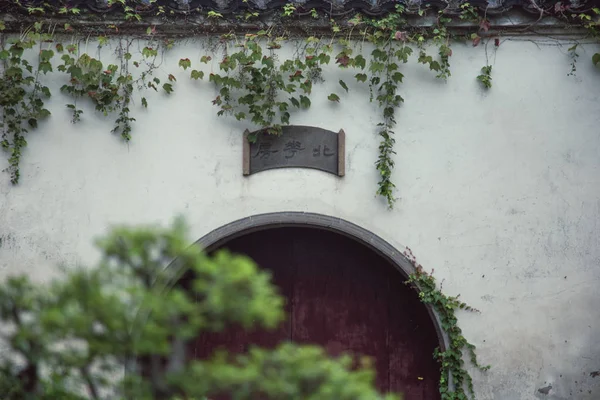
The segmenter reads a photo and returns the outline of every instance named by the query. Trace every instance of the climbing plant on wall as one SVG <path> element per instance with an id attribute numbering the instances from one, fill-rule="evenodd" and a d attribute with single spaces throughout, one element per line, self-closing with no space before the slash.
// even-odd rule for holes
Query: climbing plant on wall
<path id="1" fill-rule="evenodd" d="M 464 337 L 455 314 L 458 309 L 473 312 L 479 312 L 460 300 L 458 296 L 448 296 L 441 292 L 432 273 L 427 273 L 417 260 L 409 247 L 403 253 L 415 268 L 415 272 L 410 275 L 406 283 L 416 285 L 419 290 L 419 297 L 422 302 L 432 307 L 439 318 L 442 329 L 447 336 L 448 348 L 442 350 L 437 348 L 433 354 L 438 360 L 441 367 L 441 372 L 439 388 L 443 400 L 463 400 L 475 397 L 472 377 L 465 367 L 464 352 L 473 366 L 481 371 L 486 371 L 490 369 L 490 365 L 481 365 L 478 361 L 475 351 L 476 347 Z"/>
<path id="2" fill-rule="evenodd" d="M 487 35 L 491 25 L 485 14 L 464 1 L 460 6 L 459 19 L 470 22 L 474 28 L 471 33 L 451 34 L 446 25 L 453 20 L 444 9 L 435 12 L 435 23 L 429 28 L 410 27 L 404 16 L 404 6 L 397 4 L 394 11 L 380 18 L 370 18 L 359 13 L 347 20 L 343 26 L 330 19 L 329 32 L 290 38 L 305 43 L 293 58 L 283 59 L 278 51 L 290 39 L 284 23 L 299 11 L 291 3 L 282 8 L 279 21 L 266 29 L 243 33 L 226 33 L 218 38 L 223 57 L 214 49 L 201 57 L 203 63 L 216 63 L 219 70 L 208 75 L 208 81 L 217 86 L 218 94 L 213 101 L 219 116 L 231 116 L 274 134 L 280 134 L 282 126 L 291 123 L 293 110 L 310 108 L 313 85 L 324 80 L 323 70 L 326 65 L 334 65 L 343 69 L 355 69 L 355 82 L 367 84 L 371 92 L 370 100 L 381 108 L 381 119 L 373 129 L 380 137 L 379 154 L 375 163 L 380 176 L 377 192 L 392 208 L 396 195 L 393 181 L 395 134 L 399 108 L 404 101 L 399 86 L 404 78 L 400 68 L 414 53 L 418 62 L 427 66 L 438 79 L 450 79 L 451 40 L 467 39 L 477 46 L 483 39 L 494 40 L 494 47 L 499 47 L 499 37 Z M 66 105 L 72 112 L 72 123 L 80 122 L 84 110 L 77 105 L 82 101 L 91 101 L 97 111 L 105 115 L 116 114 L 113 132 L 120 134 L 125 141 L 131 140 L 134 118 L 131 107 L 134 92 L 139 90 L 141 106 L 149 106 L 142 90 L 151 89 L 172 93 L 176 78 L 171 72 L 162 77 L 155 76 L 159 53 L 173 46 L 173 40 L 160 41 L 156 37 L 156 26 L 148 25 L 142 50 L 134 54 L 131 50 L 133 40 L 119 39 L 118 52 L 120 63 L 104 65 L 101 59 L 83 51 L 74 42 L 64 46 L 55 37 L 56 25 L 44 26 L 40 19 L 48 16 L 46 6 L 24 6 L 30 15 L 39 16 L 40 20 L 16 36 L 3 35 L 0 57 L 3 66 L 0 99 L 2 110 L 2 146 L 8 153 L 10 180 L 16 184 L 20 178 L 19 166 L 28 131 L 35 128 L 38 120 L 49 116 L 50 112 L 44 105 L 44 99 L 52 95 L 43 78 L 50 72 L 59 72 L 65 75 L 61 91 L 73 100 Z M 144 21 L 144 16 L 167 15 L 163 7 L 133 8 L 120 1 L 110 1 L 109 7 L 123 6 L 123 21 Z M 600 10 L 596 8 L 587 13 L 563 15 L 564 19 L 582 25 L 596 39 L 600 37 L 598 17 Z M 191 71 L 190 78 L 196 80 L 204 78 L 205 71 L 192 65 L 190 58 L 182 58 L 178 66 Z M 492 67 L 487 61 L 476 78 L 488 90 L 492 85 Z M 347 82 L 339 80 L 339 90 L 328 95 L 329 102 L 342 103 L 349 90 Z M 118 25 L 108 24 L 97 38 L 100 47 L 108 41 L 106 33 L 118 33 Z M 80 10 L 75 7 L 64 7 L 54 11 L 58 16 L 79 16 Z M 40 49 L 35 63 L 24 57 L 26 50 Z M 214 11 L 207 11 L 207 21 L 219 21 L 224 16 Z M 77 31 L 71 23 L 65 23 L 62 32 L 77 36 Z M 248 12 L 235 18 L 248 21 L 258 17 L 257 12 Z M 427 43 L 435 45 L 438 54 L 428 54 Z M 600 53 L 595 53 L 591 61 L 600 65 Z M 418 13 L 424 16 L 433 12 L 425 7 Z M 309 11 L 312 18 L 321 18 L 315 9 Z M 560 6 L 554 11 L 560 16 L 566 6 Z M 365 53 L 364 42 L 370 43 L 373 48 Z M 569 50 L 576 55 L 577 44 Z M 51 61 L 60 57 L 59 66 Z"/>
<path id="3" fill-rule="evenodd" d="M 50 115 L 50 111 L 44 108 L 44 99 L 51 96 L 49 88 L 41 83 L 39 74 L 45 74 L 53 70 L 50 61 L 54 54 L 52 50 L 42 48 L 41 41 L 47 40 L 47 36 L 36 33 L 31 33 L 26 36 L 13 41 L 0 49 L 0 59 L 4 65 L 2 78 L 0 82 L 0 105 L 3 110 L 1 147 L 9 153 L 8 167 L 12 184 L 19 183 L 20 173 L 19 167 L 23 149 L 27 145 L 26 136 L 29 130 L 37 127 L 39 120 Z M 40 47 L 37 62 L 32 63 L 23 57 L 26 49 L 33 49 L 36 45 Z"/>

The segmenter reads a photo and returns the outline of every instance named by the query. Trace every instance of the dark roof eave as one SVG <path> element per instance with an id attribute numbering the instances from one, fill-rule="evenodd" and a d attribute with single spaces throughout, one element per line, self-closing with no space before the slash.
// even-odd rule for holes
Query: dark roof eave
<path id="1" fill-rule="evenodd" d="M 143 14 L 154 14 L 161 8 L 168 13 L 193 13 L 199 11 L 215 11 L 225 15 L 242 14 L 246 11 L 255 11 L 263 13 L 279 9 L 289 3 L 295 4 L 299 15 L 308 15 L 313 8 L 332 17 L 342 17 L 353 12 L 361 12 L 371 16 L 381 16 L 395 9 L 398 4 L 403 5 L 407 14 L 418 14 L 419 10 L 430 8 L 437 10 L 444 9 L 447 13 L 459 15 L 461 11 L 460 5 L 467 1 L 474 7 L 489 15 L 503 14 L 507 11 L 517 9 L 536 15 L 541 12 L 575 14 L 589 11 L 595 7 L 600 7 L 600 0 L 294 0 L 148 0 L 125 0 L 126 5 Z M 123 6 L 117 2 L 109 6 L 109 0 L 19 0 L 0 0 L 0 13 L 10 9 L 19 9 L 26 12 L 29 6 L 37 7 L 44 6 L 47 12 L 58 12 L 63 8 L 77 8 L 85 12 L 100 14 L 123 14 Z"/>
<path id="2" fill-rule="evenodd" d="M 68 3 L 81 11 L 79 15 L 66 16 L 57 12 L 47 12 L 42 15 L 30 15 L 22 6 L 15 6 L 13 1 L 0 0 L 0 20 L 4 21 L 8 32 L 19 32 L 38 21 L 56 25 L 58 33 L 66 22 L 80 33 L 113 34 L 145 34 L 148 26 L 155 26 L 157 35 L 181 37 L 232 32 L 251 32 L 272 27 L 277 31 L 298 35 L 327 34 L 331 32 L 329 20 L 332 16 L 341 27 L 349 27 L 348 20 L 359 12 L 367 15 L 383 15 L 393 9 L 398 2 L 384 0 L 360 1 L 339 0 L 335 4 L 320 0 L 309 0 L 297 5 L 296 16 L 282 19 L 280 7 L 288 2 L 280 0 L 214 0 L 158 0 L 149 7 L 137 5 L 136 12 L 143 18 L 140 22 L 125 21 L 123 9 L 114 6 L 104 10 L 100 7 L 106 0 L 73 0 Z M 587 31 L 567 21 L 567 16 L 586 11 L 594 7 L 600 7 L 600 0 L 589 0 L 567 5 L 553 0 L 545 3 L 541 9 L 531 0 L 473 0 L 471 4 L 480 8 L 487 6 L 485 14 L 490 22 L 490 29 L 486 34 L 584 36 Z M 453 21 L 447 25 L 452 32 L 476 31 L 478 27 L 475 23 L 458 19 L 460 9 L 457 2 L 454 10 L 446 2 L 414 0 L 406 5 L 405 17 L 408 29 L 417 29 L 434 25 L 436 21 L 435 16 L 418 16 L 418 10 L 424 3 L 435 9 L 444 6 L 450 16 L 454 15 Z M 258 12 L 258 17 L 246 22 L 243 17 L 247 11 Z M 212 19 L 206 16 L 210 9 L 222 14 L 224 18 Z M 316 20 L 309 15 L 312 8 L 316 9 L 320 16 Z M 166 12 L 157 17 L 157 8 L 161 5 Z M 51 4 L 61 4 L 69 0 L 50 0 Z M 185 2 L 190 10 L 186 11 L 179 9 Z M 29 0 L 35 4 L 39 0 Z M 138 4 L 148 0 L 138 0 Z M 354 29 L 356 34 L 361 29 Z"/>

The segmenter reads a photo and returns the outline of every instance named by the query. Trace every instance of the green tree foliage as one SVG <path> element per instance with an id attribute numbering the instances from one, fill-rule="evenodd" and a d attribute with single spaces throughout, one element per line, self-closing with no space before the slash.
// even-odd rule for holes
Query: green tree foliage
<path id="1" fill-rule="evenodd" d="M 258 268 L 250 259 L 222 251 L 210 257 L 195 246 L 189 247 L 185 224 L 179 219 L 168 229 L 153 227 L 117 228 L 97 243 L 103 256 L 97 267 L 65 270 L 63 277 L 47 285 L 35 285 L 26 275 L 10 278 L 0 286 L 0 320 L 5 348 L 0 360 L 0 391 L 4 400 L 97 399 L 189 400 L 209 398 L 214 395 L 229 394 L 232 399 L 318 400 L 391 400 L 399 397 L 379 394 L 373 387 L 374 373 L 364 362 L 358 369 L 350 356 L 330 358 L 318 347 L 283 343 L 273 350 L 252 348 L 245 354 L 232 355 L 220 352 L 206 360 L 189 360 L 186 351 L 187 342 L 201 333 L 222 331 L 229 323 L 248 328 L 275 328 L 283 320 L 283 299 L 271 283 L 269 273 Z M 191 270 L 194 276 L 189 289 L 177 284 L 183 273 Z"/>

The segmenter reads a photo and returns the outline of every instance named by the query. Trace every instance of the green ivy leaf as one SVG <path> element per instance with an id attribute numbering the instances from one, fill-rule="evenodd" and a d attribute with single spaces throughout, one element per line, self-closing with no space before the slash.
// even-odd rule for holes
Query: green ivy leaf
<path id="1" fill-rule="evenodd" d="M 355 77 L 358 82 L 366 82 L 367 78 L 367 75 L 362 73 L 358 73 L 360 74 L 356 74 Z"/>
<path id="2" fill-rule="evenodd" d="M 40 62 L 38 66 L 39 71 L 45 74 L 52 71 L 52 66 L 50 62 Z"/>
<path id="3" fill-rule="evenodd" d="M 426 53 L 422 51 L 419 55 L 418 60 L 419 63 L 426 64 L 430 63 L 433 61 L 432 57 L 427 55 Z"/>
<path id="4" fill-rule="evenodd" d="M 398 59 L 403 61 L 405 64 L 408 60 L 408 58 L 412 53 L 413 49 L 407 46 L 405 46 L 397 50 L 395 54 Z"/>
<path id="5" fill-rule="evenodd" d="M 349 90 L 346 84 L 343 80 L 339 80 L 339 83 L 342 88 L 347 92 L 349 91 Z"/>
<path id="6" fill-rule="evenodd" d="M 209 82 L 213 82 L 218 85 L 222 80 L 221 76 L 219 74 L 215 74 L 211 73 L 209 76 Z"/>
<path id="7" fill-rule="evenodd" d="M 598 65 L 600 62 L 600 53 L 595 53 L 592 57 L 592 61 L 594 65 Z"/>
<path id="8" fill-rule="evenodd" d="M 143 107 L 147 108 L 148 104 L 147 101 L 148 100 L 144 97 L 141 98 L 141 103 Z"/>
<path id="9" fill-rule="evenodd" d="M 392 80 L 396 83 L 402 82 L 404 76 L 403 74 L 399 72 L 395 72 L 392 76 Z"/>
<path id="10" fill-rule="evenodd" d="M 452 55 L 452 51 L 451 48 L 445 45 L 441 45 L 439 49 L 439 54 L 443 57 L 449 57 Z"/>
<path id="11" fill-rule="evenodd" d="M 306 109 L 310 107 L 311 103 L 310 99 L 307 97 L 303 95 L 301 95 L 300 98 L 300 102 L 301 108 L 302 108 Z"/>
<path id="12" fill-rule="evenodd" d="M 202 80 L 204 76 L 204 72 L 203 71 L 193 70 L 191 72 L 191 79 L 195 79 L 196 80 L 200 79 Z"/>
<path id="13" fill-rule="evenodd" d="M 142 55 L 147 58 L 152 57 L 154 57 L 158 55 L 158 51 L 155 49 L 151 47 L 147 46 L 142 49 Z"/>
<path id="14" fill-rule="evenodd" d="M 208 56 L 204 55 L 206 56 L 202 56 L 200 60 L 201 62 L 206 64 L 207 63 L 212 60 L 211 56 Z"/>
<path id="15" fill-rule="evenodd" d="M 363 70 L 366 66 L 366 62 L 365 58 L 361 55 L 357 55 L 354 60 L 354 62 L 355 66 L 359 67 Z"/>
<path id="16" fill-rule="evenodd" d="M 384 71 L 385 65 L 383 62 L 372 62 L 369 69 L 370 69 L 370 71 L 375 73 Z"/>
<path id="17" fill-rule="evenodd" d="M 179 66 L 183 68 L 185 70 L 190 67 L 191 67 L 191 62 L 188 57 L 184 59 L 180 59 L 179 62 Z"/>
<path id="18" fill-rule="evenodd" d="M 429 65 L 430 65 L 430 70 L 439 71 L 440 71 L 440 65 L 438 61 L 431 61 Z"/>
<path id="19" fill-rule="evenodd" d="M 385 60 L 387 57 L 386 53 L 382 49 L 376 48 L 372 51 L 372 53 L 373 59 L 378 60 Z"/>
<path id="20" fill-rule="evenodd" d="M 253 144 L 257 142 L 258 134 L 257 132 L 253 132 L 249 134 L 247 138 L 248 140 L 248 142 Z"/>
<path id="21" fill-rule="evenodd" d="M 312 89 L 312 81 L 308 80 L 305 80 L 307 81 L 301 83 L 300 86 L 301 89 L 306 93 L 310 94 Z"/>
<path id="22" fill-rule="evenodd" d="M 162 87 L 163 87 L 164 91 L 168 94 L 172 93 L 173 92 L 173 88 L 171 84 L 167 83 L 164 83 Z"/>
<path id="23" fill-rule="evenodd" d="M 328 100 L 334 102 L 339 102 L 340 99 L 339 96 L 334 93 L 332 93 L 328 96 Z"/>
<path id="24" fill-rule="evenodd" d="M 0 51 L 0 60 L 7 60 L 10 56 L 10 55 L 9 51 L 5 50 L 1 50 L 3 51 Z"/>
<path id="25" fill-rule="evenodd" d="M 394 108 L 392 107 L 385 107 L 383 112 L 384 118 L 388 118 L 393 117 L 394 113 Z"/>
<path id="26" fill-rule="evenodd" d="M 41 50 L 40 53 L 40 58 L 45 60 L 49 60 L 50 59 L 54 56 L 54 52 L 53 51 L 48 49 L 49 50 Z"/>
<path id="27" fill-rule="evenodd" d="M 296 107 L 300 108 L 300 104 L 298 100 L 296 98 L 292 97 L 291 96 L 290 101 L 290 102 Z"/>
<path id="28" fill-rule="evenodd" d="M 318 57 L 319 62 L 322 64 L 329 64 L 331 58 L 330 55 L 329 55 L 325 53 L 321 53 Z"/>
<path id="29" fill-rule="evenodd" d="M 272 57 L 263 56 L 261 63 L 267 67 L 268 68 L 273 68 L 274 66 L 274 61 Z"/>

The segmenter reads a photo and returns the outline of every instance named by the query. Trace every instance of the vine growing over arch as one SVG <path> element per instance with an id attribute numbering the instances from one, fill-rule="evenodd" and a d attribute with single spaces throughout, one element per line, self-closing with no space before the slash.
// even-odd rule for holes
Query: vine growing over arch
<path id="1" fill-rule="evenodd" d="M 461 400 L 474 399 L 475 395 L 472 377 L 465 367 L 464 357 L 465 353 L 472 365 L 479 370 L 484 372 L 490 369 L 491 365 L 481 365 L 478 361 L 476 353 L 476 346 L 469 342 L 464 336 L 461 329 L 458 325 L 458 320 L 455 314 L 458 309 L 473 312 L 480 312 L 460 300 L 458 296 L 448 296 L 441 292 L 432 273 L 427 273 L 417 261 L 411 249 L 407 247 L 404 254 L 415 268 L 415 272 L 410 275 L 405 284 L 415 284 L 419 290 L 419 297 L 421 302 L 432 307 L 440 319 L 441 327 L 448 339 L 448 348 L 443 351 L 437 347 L 434 352 L 434 357 L 439 361 L 441 374 L 439 388 L 443 400 Z"/>

